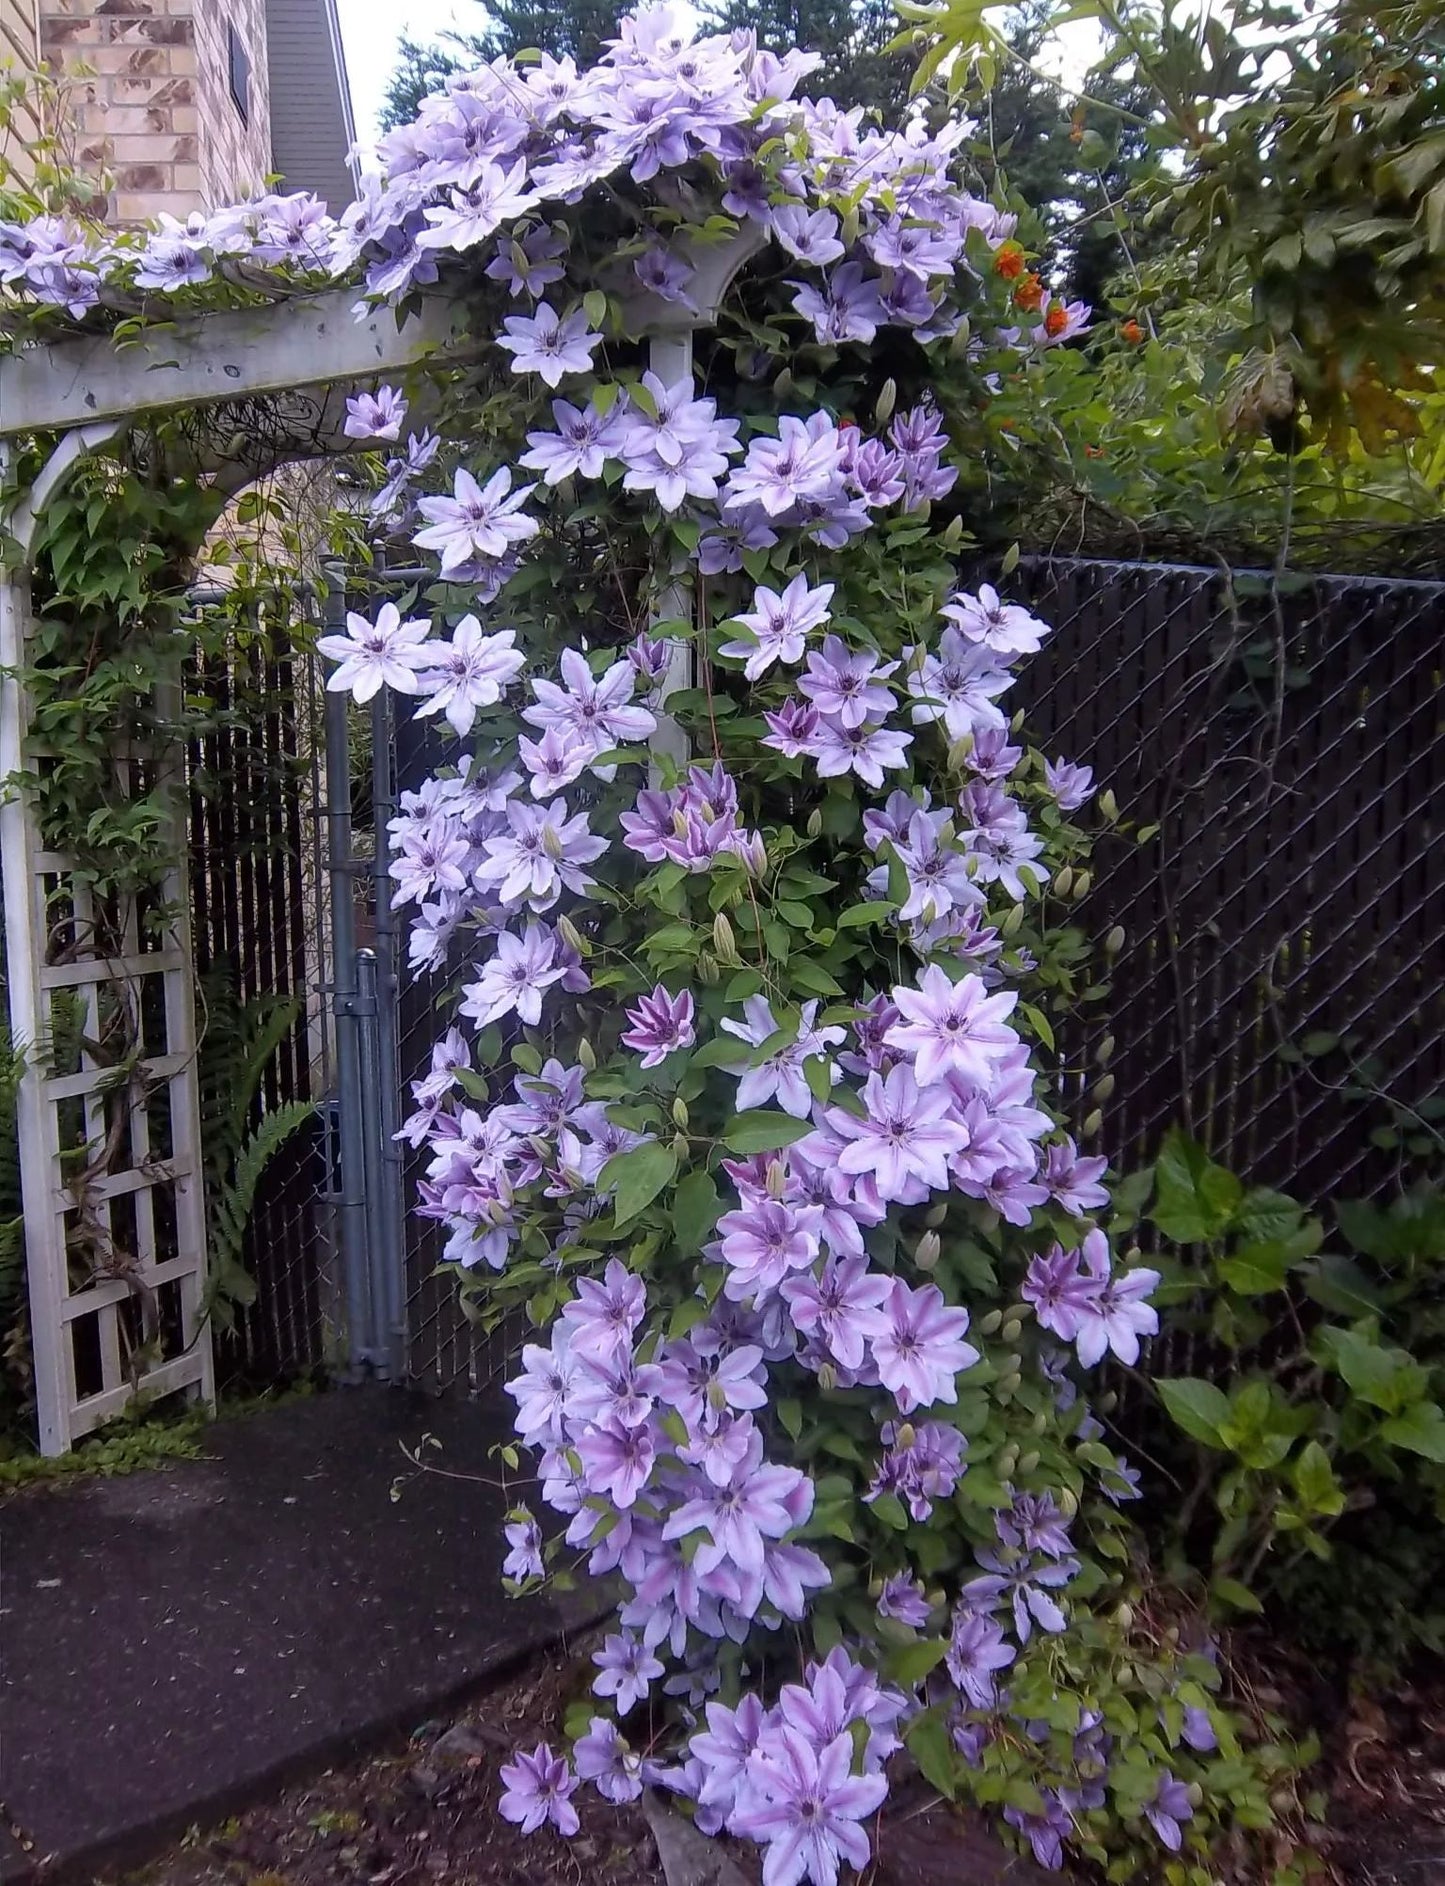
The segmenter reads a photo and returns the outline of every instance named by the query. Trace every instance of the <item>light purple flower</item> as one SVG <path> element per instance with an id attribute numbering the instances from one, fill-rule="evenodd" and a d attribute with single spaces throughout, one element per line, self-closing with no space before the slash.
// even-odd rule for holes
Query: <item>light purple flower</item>
<path id="1" fill-rule="evenodd" d="M 819 777 L 839 777 L 851 771 L 876 790 L 883 787 L 885 770 L 899 769 L 907 764 L 907 750 L 914 738 L 911 734 L 870 723 L 850 726 L 831 716 L 823 716 L 811 746 Z"/>
<path id="2" fill-rule="evenodd" d="M 807 654 L 807 670 L 798 683 L 800 692 L 809 698 L 820 714 L 836 719 L 844 728 L 858 728 L 871 719 L 882 719 L 894 706 L 893 692 L 883 684 L 899 665 L 895 662 L 881 665 L 874 654 L 851 651 L 838 635 L 826 636 L 822 651 Z"/>
<path id="3" fill-rule="evenodd" d="M 724 509 L 728 512 L 757 507 L 772 518 L 782 517 L 802 501 L 827 499 L 841 479 L 845 448 L 838 430 L 827 421 L 816 429 L 792 415 L 780 417 L 778 438 L 756 437 L 750 442 L 744 462 L 729 474 Z"/>
<path id="4" fill-rule="evenodd" d="M 863 1366 L 868 1347 L 887 1326 L 882 1309 L 893 1286 L 887 1274 L 872 1271 L 864 1256 L 831 1257 L 818 1278 L 810 1273 L 787 1277 L 780 1287 L 794 1325 L 800 1332 L 821 1342 L 841 1366 L 855 1371 Z"/>
<path id="5" fill-rule="evenodd" d="M 542 1536 L 540 1527 L 533 1516 L 523 1507 L 524 1518 L 504 1525 L 504 1536 L 510 1548 L 502 1566 L 502 1574 L 504 1578 L 520 1581 L 544 1576 L 545 1568 L 542 1556 Z"/>
<path id="6" fill-rule="evenodd" d="M 591 372 L 593 352 L 603 337 L 589 330 L 586 314 L 580 308 L 562 316 L 543 300 L 532 317 L 510 316 L 503 321 L 503 333 L 495 339 L 498 347 L 512 355 L 512 370 L 517 373 L 535 372 L 549 388 L 556 388 L 567 374 Z"/>
<path id="7" fill-rule="evenodd" d="M 1087 1367 L 1096 1365 L 1109 1350 L 1125 1364 L 1133 1365 L 1139 1358 L 1141 1338 L 1158 1332 L 1158 1314 L 1146 1300 L 1162 1279 L 1156 1270 L 1139 1267 L 1114 1276 L 1106 1237 L 1096 1229 L 1085 1237 L 1082 1247 L 1085 1274 L 1095 1288 L 1080 1311 L 1075 1342 L 1080 1363 Z"/>
<path id="8" fill-rule="evenodd" d="M 1010 1666 L 1016 1659 L 1017 1651 L 1005 1641 L 1001 1626 L 990 1616 L 960 1605 L 955 1612 L 945 1663 L 950 1679 L 973 1707 L 991 1709 L 997 1701 L 996 1673 Z"/>
<path id="9" fill-rule="evenodd" d="M 1180 1852 L 1183 1840 L 1182 1824 L 1193 1817 L 1193 1808 L 1188 1787 L 1170 1772 L 1166 1771 L 1150 1804 L 1144 1810 L 1145 1816 L 1161 1843 L 1171 1852 Z"/>
<path id="10" fill-rule="evenodd" d="M 504 1790 L 497 1806 L 503 1819 L 520 1826 L 524 1833 L 534 1833 L 549 1822 L 565 1837 L 576 1833 L 581 1822 L 569 1799 L 578 1784 L 564 1757 L 554 1755 L 549 1745 L 540 1742 L 531 1753 L 519 1752 L 514 1761 L 500 1769 Z"/>
<path id="11" fill-rule="evenodd" d="M 563 967 L 558 963 L 555 936 L 545 925 L 530 921 L 522 937 L 503 931 L 497 938 L 494 952 L 477 981 L 465 986 L 458 1012 L 475 1022 L 478 1029 L 515 1011 L 523 1022 L 534 1025 L 540 1022 L 542 997 L 546 989 L 563 975 Z"/>
<path id="12" fill-rule="evenodd" d="M 692 1046 L 696 1039 L 694 1022 L 695 1012 L 694 997 L 686 990 L 673 997 L 660 983 L 649 996 L 641 997 L 636 1004 L 624 1012 L 632 1027 L 621 1035 L 621 1043 L 642 1053 L 641 1067 L 656 1067 L 673 1051 Z"/>
<path id="13" fill-rule="evenodd" d="M 512 546 L 537 534 L 539 523 L 520 509 L 536 486 L 530 485 L 511 491 L 511 471 L 504 466 L 492 475 L 485 487 L 479 487 L 474 477 L 462 467 L 455 473 L 453 497 L 422 497 L 417 507 L 429 524 L 411 540 L 420 548 L 439 550 L 443 576 L 456 571 L 473 558 L 496 559 L 504 557 Z"/>
<path id="14" fill-rule="evenodd" d="M 535 705 L 524 710 L 522 718 L 535 727 L 560 729 L 589 744 L 595 756 L 627 742 L 647 739 L 656 729 L 657 719 L 649 710 L 632 704 L 637 671 L 625 660 L 611 663 L 600 678 L 594 676 L 585 656 L 575 649 L 565 649 L 560 656 L 562 687 L 539 676 L 532 683 Z"/>
<path id="15" fill-rule="evenodd" d="M 534 431 L 527 433 L 528 450 L 521 455 L 520 463 L 529 470 L 536 471 L 547 484 L 556 485 L 569 476 L 601 477 L 607 459 L 619 457 L 624 429 L 620 413 L 615 406 L 604 418 L 591 402 L 585 410 L 561 398 L 551 403 L 556 432 Z"/>
<path id="16" fill-rule="evenodd" d="M 970 1323 L 966 1309 L 948 1307 L 940 1290 L 931 1284 L 915 1289 L 895 1278 L 885 1307 L 886 1325 L 872 1341 L 873 1356 L 881 1383 L 892 1392 L 903 1414 L 941 1402 L 953 1403 L 957 1401 L 956 1376 L 979 1361 L 979 1352 L 963 1339 Z"/>
<path id="17" fill-rule="evenodd" d="M 822 290 L 809 283 L 788 283 L 796 289 L 792 304 L 795 310 L 812 323 L 818 342 L 835 344 L 847 341 L 871 342 L 887 318 L 877 277 L 866 276 L 858 262 L 844 262 L 827 277 Z"/>
<path id="18" fill-rule="evenodd" d="M 579 1738 L 572 1749 L 578 1779 L 591 1782 L 606 1801 L 619 1805 L 639 1799 L 644 1791 L 643 1762 L 631 1750 L 614 1722 L 594 1715 L 585 1735 Z"/>
<path id="19" fill-rule="evenodd" d="M 730 1300 L 741 1302 L 778 1289 L 790 1272 L 808 1268 L 819 1254 L 818 1213 L 814 1208 L 797 1208 L 766 1197 L 760 1201 L 723 1215 L 718 1222 L 722 1258 L 730 1271 L 723 1289 Z"/>
<path id="20" fill-rule="evenodd" d="M 428 643 L 425 649 L 435 663 L 423 674 L 418 690 L 429 697 L 416 711 L 418 718 L 442 712 L 457 734 L 463 736 L 472 729 L 478 710 L 499 703 L 506 688 L 525 666 L 525 655 L 515 648 L 516 631 L 510 628 L 486 633 L 475 615 L 467 615 L 456 625 L 449 642 Z"/>
<path id="21" fill-rule="evenodd" d="M 1047 1186 L 1052 1199 L 1073 1216 L 1078 1217 L 1087 1211 L 1108 1205 L 1108 1191 L 1098 1183 L 1107 1168 L 1107 1158 L 1080 1155 L 1072 1138 L 1066 1136 L 1062 1142 L 1045 1147 L 1045 1165 L 1039 1176 L 1042 1183 Z"/>
<path id="22" fill-rule="evenodd" d="M 967 1145 L 968 1132 L 956 1121 L 951 1093 L 942 1087 L 921 1091 L 911 1068 L 900 1064 L 885 1076 L 870 1074 L 862 1091 L 868 1114 L 862 1119 L 840 1108 L 830 1109 L 825 1116 L 828 1126 L 846 1142 L 836 1160 L 843 1171 L 872 1177 L 883 1200 L 904 1202 L 949 1187 L 947 1158 Z"/>
<path id="23" fill-rule="evenodd" d="M 626 1716 L 635 1705 L 645 1699 L 652 1682 L 664 1674 L 664 1666 L 642 1641 L 629 1632 L 609 1635 L 592 1659 L 600 1670 L 591 1687 L 597 1696 L 612 1697 L 618 1716 Z"/>
<path id="24" fill-rule="evenodd" d="M 838 239 L 839 225 L 836 215 L 826 210 L 810 211 L 805 204 L 786 204 L 772 211 L 770 220 L 773 232 L 782 247 L 794 258 L 820 268 L 841 259 L 845 252 L 843 243 Z"/>
<path id="25" fill-rule="evenodd" d="M 1061 810 L 1068 812 L 1080 809 L 1094 794 L 1093 770 L 1086 766 L 1077 766 L 1061 758 L 1053 761 L 1046 761 L 1043 768 L 1045 784 Z"/>
<path id="26" fill-rule="evenodd" d="M 1056 1242 L 1048 1251 L 1031 1258 L 1020 1293 L 1023 1300 L 1032 1306 L 1041 1326 L 1064 1341 L 1072 1342 L 1078 1333 L 1081 1321 L 1097 1296 L 1097 1286 L 1083 1271 L 1079 1250 L 1066 1251 Z"/>
<path id="27" fill-rule="evenodd" d="M 1028 1839 L 1036 1862 L 1049 1870 L 1060 1870 L 1064 1863 L 1063 1841 L 1071 1836 L 1073 1831 L 1072 1818 L 1057 1796 L 1043 1789 L 1044 1814 L 1036 1815 L 1012 1806 L 1004 1807 L 1004 1820 Z"/>
<path id="28" fill-rule="evenodd" d="M 808 635 L 826 621 L 835 586 L 826 583 L 811 588 L 804 573 L 798 573 L 781 593 L 761 585 L 756 590 L 752 610 L 734 619 L 751 632 L 753 640 L 723 643 L 719 651 L 722 655 L 745 660 L 744 674 L 748 680 L 757 680 L 777 661 L 794 664 L 802 659 Z"/>
<path id="29" fill-rule="evenodd" d="M 420 691 L 419 672 L 433 664 L 436 650 L 426 642 L 431 626 L 427 620 L 418 618 L 402 621 L 395 603 L 384 603 L 374 624 L 355 612 L 347 612 L 345 634 L 326 635 L 317 641 L 317 651 L 324 657 L 339 664 L 326 682 L 328 692 L 350 692 L 359 704 L 374 698 L 384 684 L 397 692 L 413 695 Z"/>
<path id="30" fill-rule="evenodd" d="M 397 440 L 407 412 L 407 401 L 398 390 L 388 385 L 382 385 L 374 394 L 362 393 L 346 400 L 347 417 L 342 430 L 346 437 L 358 440 Z"/>
<path id="31" fill-rule="evenodd" d="M 968 642 L 986 648 L 1010 661 L 1020 655 L 1036 653 L 1049 632 L 1048 626 L 1019 604 L 1004 603 L 989 584 L 981 584 L 977 593 L 956 592 L 939 612 L 944 618 L 954 624 Z"/>
<path id="32" fill-rule="evenodd" d="M 1001 1062 L 1019 1045 L 1019 1036 L 1004 1022 L 1019 1000 L 1014 992 L 990 995 L 982 979 L 970 973 L 953 982 L 942 968 L 931 964 L 921 973 L 917 990 L 896 986 L 891 997 L 902 1018 L 887 1031 L 885 1043 L 912 1056 L 918 1082 L 926 1088 L 952 1074 L 975 1088 L 989 1089 Z"/>
<path id="33" fill-rule="evenodd" d="M 537 192 L 526 189 L 527 167 L 525 159 L 518 159 L 508 170 L 490 161 L 482 163 L 464 191 L 452 190 L 448 206 L 426 209 L 425 216 L 432 227 L 416 236 L 419 247 L 464 251 L 491 236 L 503 223 L 514 220 L 538 202 Z"/>
<path id="34" fill-rule="evenodd" d="M 768 1845 L 764 1871 L 765 1886 L 798 1886 L 805 1880 L 821 1886 L 836 1886 L 840 1863 L 863 1869 L 869 1858 L 869 1839 L 858 1823 L 875 1813 L 887 1796 L 888 1782 L 882 1774 L 853 1776 L 853 1738 L 843 1733 L 818 1753 L 799 1732 L 785 1726 L 766 1737 L 747 1766 L 748 1792 L 729 1823 L 739 1835 Z"/>
<path id="35" fill-rule="evenodd" d="M 916 1629 L 927 1628 L 932 1610 L 921 1582 L 900 1572 L 887 1579 L 877 1600 L 876 1609 L 881 1618 L 895 1619 Z"/>

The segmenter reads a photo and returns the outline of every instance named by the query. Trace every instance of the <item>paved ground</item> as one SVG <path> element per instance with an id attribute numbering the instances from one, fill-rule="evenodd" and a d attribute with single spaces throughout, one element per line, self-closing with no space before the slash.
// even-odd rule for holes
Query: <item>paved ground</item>
<path id="1" fill-rule="evenodd" d="M 15 1881 L 29 1871 L 83 1873 L 95 1862 L 141 1855 L 167 1835 L 231 1811 L 280 1778 L 421 1718 L 560 1633 L 565 1622 L 554 1605 L 506 1599 L 498 1584 L 504 1499 L 486 1450 L 505 1433 L 505 1416 L 464 1404 L 434 1404 L 381 1388 L 335 1391 L 218 1423 L 207 1438 L 208 1459 L 123 1478 L 78 1481 L 15 1495 L 1 1510 L 5 1668 L 0 1686 L 0 1802 L 33 1859 L 0 1836 L 0 1880 Z M 427 1431 L 444 1444 L 425 1456 L 439 1471 L 416 1476 L 399 1449 Z"/>

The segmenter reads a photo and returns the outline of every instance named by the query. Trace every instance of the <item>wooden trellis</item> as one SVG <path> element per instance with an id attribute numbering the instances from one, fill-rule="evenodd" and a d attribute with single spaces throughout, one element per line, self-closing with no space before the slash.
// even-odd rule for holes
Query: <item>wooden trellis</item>
<path id="1" fill-rule="evenodd" d="M 39 1440 L 43 1452 L 56 1455 L 133 1400 L 185 1390 L 208 1401 L 214 1392 L 209 1336 L 202 1314 L 206 1268 L 192 963 L 181 872 L 171 873 L 149 912 L 133 898 L 100 910 L 66 858 L 43 850 L 24 776 L 46 764 L 29 746 L 22 674 L 30 625 L 29 555 L 45 506 L 85 456 L 157 416 L 195 409 L 205 418 L 195 456 L 202 472 L 232 491 L 283 463 L 354 448 L 341 432 L 347 393 L 380 377 L 454 364 L 476 349 L 463 302 L 434 296 L 402 328 L 385 308 L 358 322 L 352 290 L 189 319 L 116 347 L 106 335 L 78 336 L 0 358 L 0 459 L 22 435 L 57 437 L 45 469 L 6 517 L 0 591 L 0 778 L 16 782 L 0 807 L 10 1028 L 27 1061 L 17 1101 Z M 695 313 L 649 296 L 630 308 L 627 332 L 651 338 L 652 365 L 672 383 L 691 370 L 691 332 L 710 323 L 726 286 L 763 239 L 753 230 L 693 252 Z M 132 1046 L 122 1075 L 106 1053 L 107 1032 L 122 1025 Z M 206 437 L 235 439 L 239 430 L 248 447 L 237 457 L 207 453 Z M 690 651 L 679 645 L 666 688 L 688 685 Z M 686 597 L 669 595 L 664 614 L 683 614 Z"/>

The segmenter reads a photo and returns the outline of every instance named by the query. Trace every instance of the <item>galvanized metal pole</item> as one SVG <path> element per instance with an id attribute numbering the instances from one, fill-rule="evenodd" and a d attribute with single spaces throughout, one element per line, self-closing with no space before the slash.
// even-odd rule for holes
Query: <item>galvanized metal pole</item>
<path id="1" fill-rule="evenodd" d="M 356 982 L 355 1008 L 359 1057 L 359 1095 L 371 1331 L 370 1364 L 377 1379 L 394 1379 L 388 1323 L 389 1273 L 392 1262 L 383 1217 L 381 1093 L 390 1080 L 379 1053 L 378 1020 L 378 965 L 375 951 L 362 947 L 355 954 Z"/>
<path id="2" fill-rule="evenodd" d="M 372 1360 L 375 1348 L 369 1275 L 366 1177 L 360 1041 L 357 1008 L 357 973 L 347 695 L 327 691 L 324 712 L 329 877 L 331 894 L 332 966 L 332 1006 L 336 1052 L 338 1124 L 341 1180 L 337 1211 L 346 1314 L 347 1380 L 360 1380 Z M 345 594 L 335 582 L 325 601 L 325 627 L 333 632 L 345 629 Z"/>
<path id="3" fill-rule="evenodd" d="M 379 1159 L 377 1207 L 373 1221 L 378 1239 L 372 1255 L 382 1286 L 379 1337 L 385 1343 L 392 1380 L 403 1381 L 407 1372 L 406 1258 L 403 1150 L 397 1137 L 401 1123 L 400 1089 L 403 1076 L 399 1056 L 398 1027 L 399 980 L 397 923 L 392 907 L 387 828 L 397 809 L 392 698 L 385 690 L 374 699 L 372 713 L 372 792 L 374 836 L 373 881 L 376 966 L 376 1031 L 380 1076 L 378 1100 Z"/>

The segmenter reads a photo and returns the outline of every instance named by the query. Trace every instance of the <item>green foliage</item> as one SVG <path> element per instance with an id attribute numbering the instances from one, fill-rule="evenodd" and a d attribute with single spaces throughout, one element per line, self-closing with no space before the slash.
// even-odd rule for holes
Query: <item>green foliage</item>
<path id="1" fill-rule="evenodd" d="M 201 1439 L 209 1419 L 200 1411 L 160 1416 L 140 1406 L 135 1412 L 118 1418 L 83 1439 L 69 1453 L 50 1458 L 17 1448 L 0 1456 L 0 1489 L 13 1490 L 77 1476 L 97 1475 L 107 1477 L 149 1469 L 176 1461 L 202 1457 Z"/>
<path id="2" fill-rule="evenodd" d="M 1388 1612 L 1377 1612 L 1363 1641 L 1376 1655 L 1398 1659 L 1414 1642 L 1440 1648 L 1445 1617 L 1427 1570 L 1445 1555 L 1445 1195 L 1424 1185 L 1386 1206 L 1343 1200 L 1333 1209 L 1334 1231 L 1282 1193 L 1245 1186 L 1181 1133 L 1173 1133 L 1155 1166 L 1148 1219 L 1163 1237 L 1188 1248 L 1167 1262 L 1161 1300 L 1171 1301 L 1173 1330 L 1192 1337 L 1203 1372 L 1155 1383 L 1177 1437 L 1170 1454 L 1185 1495 L 1170 1507 L 1168 1553 L 1177 1572 L 1193 1565 L 1224 1607 L 1242 1610 L 1278 1603 L 1312 1642 L 1336 1652 L 1360 1647 L 1357 1594 L 1380 1558 L 1392 1561 L 1391 1582 L 1398 1593 L 1420 1579 Z M 1307 1618 L 1295 1600 L 1302 1590 L 1315 1595 Z"/>
<path id="3" fill-rule="evenodd" d="M 254 1303 L 257 1287 L 242 1263 L 244 1238 L 259 1182 L 270 1160 L 315 1114 L 312 1102 L 292 1102 L 259 1110 L 260 1088 L 277 1049 L 295 1027 L 302 1008 L 299 1000 L 269 993 L 240 1004 L 226 968 L 221 965 L 204 978 L 201 991 L 205 1017 L 200 1064 L 200 1105 L 207 1218 L 207 1311 L 215 1327 L 223 1332 L 232 1326 L 237 1308 Z"/>

